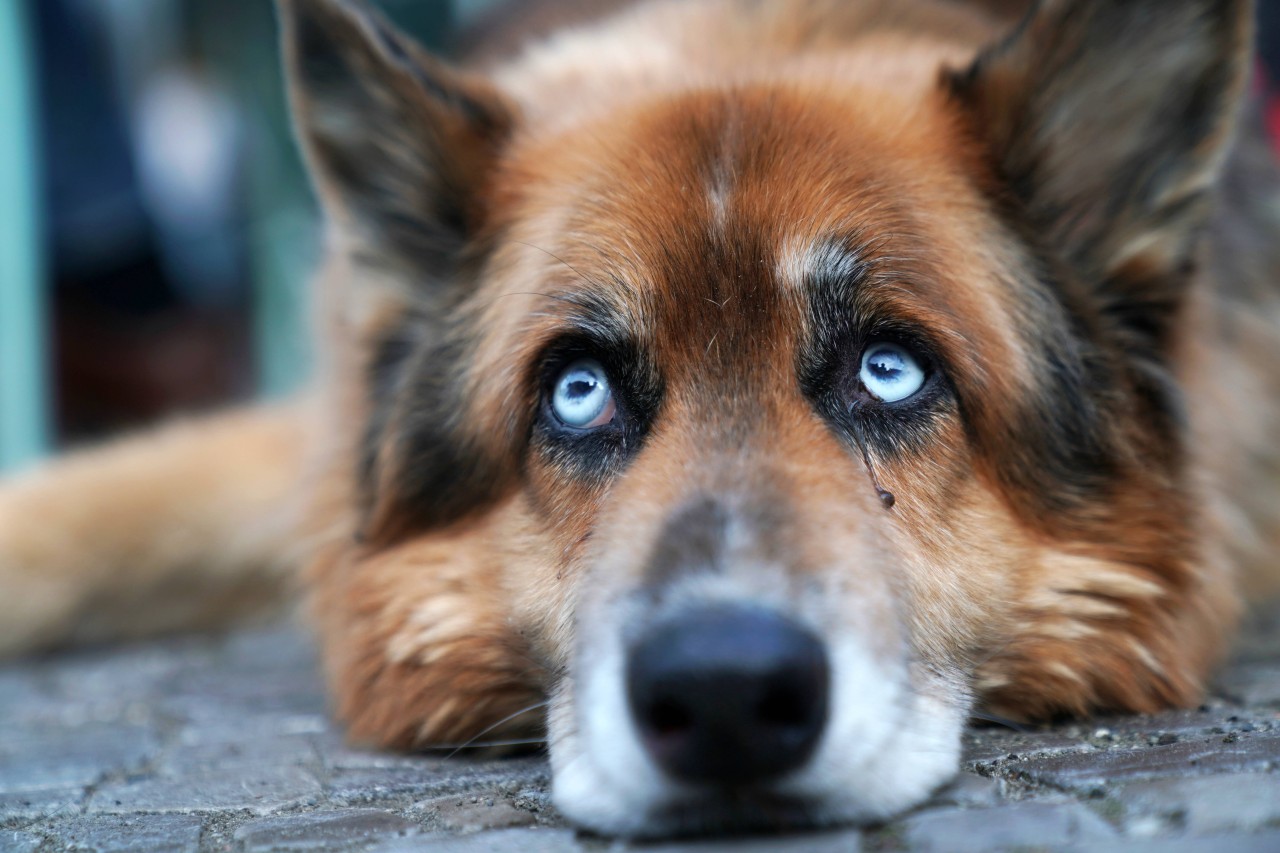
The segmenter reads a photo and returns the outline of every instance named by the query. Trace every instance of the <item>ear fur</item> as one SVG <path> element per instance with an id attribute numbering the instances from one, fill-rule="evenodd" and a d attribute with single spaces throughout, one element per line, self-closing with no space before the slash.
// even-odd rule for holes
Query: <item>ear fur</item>
<path id="1" fill-rule="evenodd" d="M 278 0 L 295 124 L 326 212 L 331 219 L 368 247 L 415 264 L 419 274 L 446 275 L 482 217 L 482 188 L 499 150 L 511 131 L 512 110 L 486 82 L 468 77 L 430 57 L 361 0 Z"/>
<path id="2" fill-rule="evenodd" d="M 1178 305 L 1213 189 L 1228 151 L 1249 65 L 1253 12 L 1250 0 L 1042 0 L 1009 39 L 985 52 L 966 70 L 946 79 L 952 95 L 962 104 L 1033 227 L 1096 291 L 1105 312 L 1160 347 Z"/>
<path id="3" fill-rule="evenodd" d="M 482 247 L 489 180 L 512 129 L 514 111 L 489 83 L 466 75 L 429 56 L 361 0 L 278 0 L 296 129 L 327 216 L 344 238 L 341 245 L 355 269 L 351 284 L 342 288 L 339 309 L 364 360 L 368 413 L 358 444 L 362 536 L 369 540 L 391 541 L 409 525 L 446 525 L 491 498 L 501 480 L 502 462 L 492 444 L 464 428 L 468 394 L 461 378 L 468 333 L 456 310 L 468 294 Z"/>

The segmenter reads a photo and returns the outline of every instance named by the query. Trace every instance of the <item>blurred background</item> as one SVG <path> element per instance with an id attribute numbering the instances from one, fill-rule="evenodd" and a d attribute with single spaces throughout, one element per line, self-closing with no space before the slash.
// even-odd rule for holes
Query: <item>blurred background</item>
<path id="1" fill-rule="evenodd" d="M 308 371 L 307 280 L 318 254 L 318 218 L 288 127 L 273 3 L 268 0 L 0 0 L 0 470 L 178 411 L 198 411 L 253 397 L 286 395 Z M 452 33 L 495 6 L 494 0 L 378 0 L 392 19 L 432 48 L 445 51 Z"/>
<path id="2" fill-rule="evenodd" d="M 279 65 L 274 9 L 269 0 L 0 0 L 0 470 L 24 464 L 50 451 L 145 423 L 169 412 L 202 410 L 251 397 L 287 394 L 308 372 L 306 284 L 318 252 L 318 217 L 289 132 Z M 430 47 L 446 52 L 453 34 L 492 10 L 496 0 L 378 0 L 392 18 Z M 1280 78 L 1280 0 L 1261 0 L 1259 88 L 1268 94 Z M 1280 140 L 1280 98 L 1264 100 L 1274 137 Z"/>

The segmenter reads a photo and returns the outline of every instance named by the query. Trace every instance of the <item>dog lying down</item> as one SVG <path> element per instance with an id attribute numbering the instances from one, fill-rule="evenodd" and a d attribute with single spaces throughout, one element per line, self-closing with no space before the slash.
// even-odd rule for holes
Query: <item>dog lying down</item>
<path id="1" fill-rule="evenodd" d="M 584 828 L 631 836 L 875 821 L 918 803 L 957 771 L 961 728 L 974 713 L 1024 720 L 1108 710 L 1143 712 L 1196 703 L 1239 613 L 1280 553 L 1280 248 L 1273 167 L 1241 118 L 1250 63 L 1252 5 L 1244 0 L 1048 0 L 1037 5 L 949 0 L 696 0 L 563 6 L 526 5 L 523 42 L 501 27 L 463 71 L 435 59 L 355 0 L 280 0 L 295 125 L 329 223 L 327 260 L 317 280 L 324 358 L 312 392 L 298 402 L 196 421 L 56 462 L 0 489 L 0 645 L 8 651 L 219 624 L 265 602 L 301 567 L 338 712 L 355 740 L 400 749 L 547 733 L 558 808 Z"/>

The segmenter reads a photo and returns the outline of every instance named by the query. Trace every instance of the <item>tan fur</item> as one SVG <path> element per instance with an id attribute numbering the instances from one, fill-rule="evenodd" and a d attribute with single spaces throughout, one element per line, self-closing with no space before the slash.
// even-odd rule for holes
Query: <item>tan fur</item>
<path id="1" fill-rule="evenodd" d="M 0 653 L 217 626 L 276 606 L 282 588 L 289 586 L 289 570 L 307 549 L 299 537 L 299 486 L 305 442 L 303 403 L 180 422 L 100 448 L 74 453 L 10 481 L 0 493 L 0 611 Z"/>

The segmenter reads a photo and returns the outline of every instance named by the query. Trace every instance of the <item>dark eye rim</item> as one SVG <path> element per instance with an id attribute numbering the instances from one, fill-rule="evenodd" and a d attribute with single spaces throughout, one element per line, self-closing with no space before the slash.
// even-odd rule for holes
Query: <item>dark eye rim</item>
<path id="1" fill-rule="evenodd" d="M 527 439 L 527 464 L 552 472 L 554 477 L 599 486 L 623 469 L 642 449 L 662 403 L 664 387 L 655 365 L 640 346 L 629 338 L 607 338 L 574 329 L 544 346 L 539 357 L 530 364 L 528 378 L 532 399 Z M 615 415 L 610 423 L 589 429 L 569 426 L 559 420 L 551 407 L 555 381 L 569 365 L 581 358 L 592 358 L 604 368 L 613 392 Z"/>
<path id="2" fill-rule="evenodd" d="M 797 352 L 796 373 L 801 390 L 819 416 L 857 457 L 866 449 L 883 458 L 928 453 L 943 424 L 953 417 L 964 418 L 962 402 L 950 380 L 947 362 L 930 331 L 911 318 L 882 314 L 875 316 L 860 312 L 856 306 L 823 303 L 812 309 L 811 335 Z M 917 358 L 926 375 L 924 386 L 913 395 L 889 404 L 871 396 L 861 387 L 860 372 L 862 357 L 867 347 L 882 342 L 893 343 L 906 348 Z"/>
<path id="3" fill-rule="evenodd" d="M 645 431 L 654 404 L 645 398 L 655 396 L 653 391 L 646 392 L 634 347 L 627 343 L 599 341 L 584 335 L 569 335 L 553 342 L 546 348 L 537 363 L 536 372 L 538 392 L 537 415 L 533 425 L 543 437 L 559 442 L 628 443 Z M 592 360 L 600 365 L 609 384 L 616 411 L 611 422 L 595 427 L 577 427 L 564 423 L 554 411 L 554 392 L 559 379 L 570 366 L 580 360 Z"/>
<path id="4" fill-rule="evenodd" d="M 832 375 L 839 386 L 830 390 L 819 405 L 827 420 L 852 442 L 852 447 L 859 452 L 864 447 L 885 458 L 928 452 L 932 440 L 943 419 L 957 412 L 958 402 L 936 350 L 924 335 L 908 327 L 880 325 L 844 340 L 848 345 L 835 355 Z M 863 354 L 870 347 L 882 343 L 892 343 L 909 351 L 925 373 L 924 383 L 915 393 L 901 400 L 889 402 L 878 399 L 863 387 L 860 371 Z"/>

